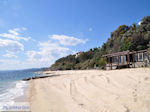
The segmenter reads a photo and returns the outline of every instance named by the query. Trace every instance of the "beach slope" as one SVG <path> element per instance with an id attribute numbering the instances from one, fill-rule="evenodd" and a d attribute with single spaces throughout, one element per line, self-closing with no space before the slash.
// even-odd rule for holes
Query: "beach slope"
<path id="1" fill-rule="evenodd" d="M 29 92 L 29 101 L 31 105 L 31 111 L 34 112 L 149 112 L 150 110 L 150 68 L 138 68 L 134 69 L 112 70 L 111 71 L 93 70 L 70 71 L 47 71 L 44 73 L 58 76 L 49 77 L 47 78 L 37 79 L 29 81 L 30 85 Z"/>

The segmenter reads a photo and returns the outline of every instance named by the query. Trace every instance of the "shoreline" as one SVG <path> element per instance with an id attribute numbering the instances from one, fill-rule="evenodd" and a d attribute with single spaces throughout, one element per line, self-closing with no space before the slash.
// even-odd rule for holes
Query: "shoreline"
<path id="1" fill-rule="evenodd" d="M 30 102 L 27 102 L 27 99 L 28 95 L 26 93 L 28 92 L 27 87 L 28 89 L 28 82 L 24 82 L 24 81 L 19 80 L 11 83 L 14 85 L 12 86 L 11 87 L 6 89 L 6 91 L 2 94 L 0 95 L 2 99 L 1 98 L 0 107 L 0 111 L 14 111 L 16 110 L 14 110 L 10 107 L 14 107 L 14 106 L 18 107 L 22 105 L 23 106 L 24 106 L 28 103 Z M 16 111 L 18 111 L 20 110 L 15 109 L 17 110 Z"/>
<path id="2" fill-rule="evenodd" d="M 29 81 L 30 89 L 29 88 L 28 100 L 31 105 L 31 111 L 34 112 L 94 112 L 98 111 L 117 112 L 115 111 L 122 112 L 127 112 L 131 111 L 142 112 L 150 112 L 150 95 L 149 97 L 150 91 L 150 86 L 149 88 L 150 80 L 150 68 L 137 68 L 135 69 L 131 69 L 113 70 L 109 71 L 95 70 L 81 70 L 59 71 L 46 71 L 47 74 L 54 75 L 60 75 L 57 77 L 50 77 L 38 79 L 33 80 Z"/>
<path id="3" fill-rule="evenodd" d="M 29 82 L 25 82 L 27 83 L 27 86 L 23 88 L 23 95 L 20 96 L 15 98 L 14 101 L 17 102 L 27 102 L 27 98 L 29 94 L 28 95 L 29 90 L 28 89 L 30 85 Z"/>

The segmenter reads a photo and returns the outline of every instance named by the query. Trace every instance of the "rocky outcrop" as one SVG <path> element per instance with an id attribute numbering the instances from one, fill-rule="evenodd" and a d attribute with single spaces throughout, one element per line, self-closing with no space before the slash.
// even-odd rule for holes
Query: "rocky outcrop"
<path id="1" fill-rule="evenodd" d="M 38 76 L 26 78 L 22 79 L 24 81 L 28 81 L 33 79 L 37 79 L 50 77 L 56 77 L 61 75 L 44 75 L 42 76 Z"/>

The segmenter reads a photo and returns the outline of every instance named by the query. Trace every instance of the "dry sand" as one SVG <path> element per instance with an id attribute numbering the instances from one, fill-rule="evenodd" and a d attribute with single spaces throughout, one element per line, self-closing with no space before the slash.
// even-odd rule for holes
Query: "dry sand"
<path id="1" fill-rule="evenodd" d="M 60 76 L 41 79 L 31 80 L 30 83 L 29 99 L 31 106 L 31 111 L 34 112 L 150 112 L 150 68 L 137 68 L 135 69 L 130 69 L 116 70 L 108 71 L 94 70 L 72 71 L 64 71 L 50 72 L 48 71 L 44 73 L 56 74 L 54 75 L 60 75 Z"/>

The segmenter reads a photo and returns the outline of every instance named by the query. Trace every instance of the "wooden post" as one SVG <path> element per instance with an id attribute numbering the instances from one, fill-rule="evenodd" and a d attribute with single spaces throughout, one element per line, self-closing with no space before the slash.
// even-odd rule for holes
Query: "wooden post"
<path id="1" fill-rule="evenodd" d="M 130 56 L 128 51 L 128 67 L 130 67 Z"/>
<path id="2" fill-rule="evenodd" d="M 149 44 L 149 48 L 147 50 L 148 60 L 150 64 L 150 41 Z"/>
<path id="3" fill-rule="evenodd" d="M 118 69 L 120 69 L 119 62 L 120 55 L 119 57 L 118 55 Z"/>
<path id="4" fill-rule="evenodd" d="M 103 62 L 103 66 L 105 70 L 104 63 L 104 57 L 102 57 Z"/>
<path id="5" fill-rule="evenodd" d="M 110 67 L 110 56 L 108 60 L 109 60 L 109 69 Z"/>
<path id="6" fill-rule="evenodd" d="M 144 63 L 144 51 L 142 54 L 142 60 Z"/>
<path id="7" fill-rule="evenodd" d="M 132 63 L 134 66 L 135 69 L 135 54 L 132 54 L 132 58 L 133 62 Z"/>
<path id="8" fill-rule="evenodd" d="M 111 58 L 111 71 L 112 69 L 112 56 Z"/>

